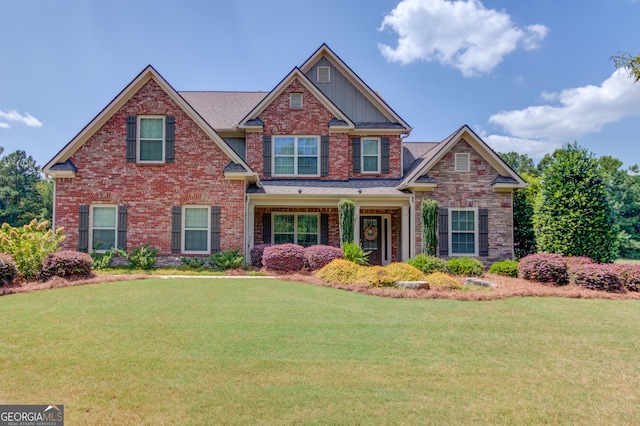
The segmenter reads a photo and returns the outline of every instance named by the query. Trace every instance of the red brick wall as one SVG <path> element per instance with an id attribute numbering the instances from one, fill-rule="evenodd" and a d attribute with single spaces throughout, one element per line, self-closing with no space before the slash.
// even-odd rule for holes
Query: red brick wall
<path id="1" fill-rule="evenodd" d="M 230 160 L 227 156 L 154 81 L 150 81 L 136 94 L 72 155 L 71 159 L 78 169 L 75 179 L 56 179 L 55 226 L 64 226 L 67 239 L 64 243 L 66 249 L 78 249 L 78 209 L 81 204 L 103 203 L 124 204 L 128 206 L 127 249 L 131 249 L 147 243 L 159 248 L 158 255 L 169 255 L 171 247 L 171 206 L 176 205 L 191 204 L 216 205 L 221 207 L 221 249 L 242 248 L 244 236 L 244 182 L 225 180 L 223 170 Z M 171 115 L 176 117 L 175 132 L 175 163 L 152 165 L 125 162 L 126 146 L 126 117 L 147 114 Z"/>
<path id="2" fill-rule="evenodd" d="M 400 178 L 402 170 L 401 163 L 401 141 L 399 135 L 375 135 L 375 137 L 388 137 L 390 141 L 390 169 L 388 174 L 353 174 L 351 139 L 346 133 L 329 133 L 328 123 L 335 116 L 298 81 L 294 80 L 259 116 L 265 124 L 262 132 L 248 132 L 246 136 L 247 150 L 247 162 L 254 171 L 264 178 L 263 161 L 263 136 L 280 135 L 317 135 L 330 137 L 329 158 L 329 176 L 316 179 L 333 180 L 343 180 L 362 177 L 371 178 L 379 177 L 388 178 Z M 303 93 L 303 109 L 290 109 L 289 101 L 291 93 Z"/>

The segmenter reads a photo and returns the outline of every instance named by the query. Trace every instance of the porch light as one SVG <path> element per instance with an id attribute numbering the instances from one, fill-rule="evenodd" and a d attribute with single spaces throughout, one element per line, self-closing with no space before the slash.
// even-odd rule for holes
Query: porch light
<path id="1" fill-rule="evenodd" d="M 302 192 L 302 188 L 298 188 L 298 193 L 301 194 Z"/>
<path id="2" fill-rule="evenodd" d="M 362 188 L 358 188 L 358 193 L 361 194 L 362 192 Z"/>

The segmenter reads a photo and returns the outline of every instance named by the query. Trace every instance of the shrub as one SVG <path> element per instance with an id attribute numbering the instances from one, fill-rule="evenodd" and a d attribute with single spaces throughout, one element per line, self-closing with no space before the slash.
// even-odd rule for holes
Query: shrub
<path id="1" fill-rule="evenodd" d="M 436 254 L 438 243 L 437 229 L 438 223 L 438 201 L 427 199 L 423 199 L 421 205 L 422 233 L 423 253 L 434 257 Z"/>
<path id="2" fill-rule="evenodd" d="M 239 253 L 239 249 L 233 249 L 229 250 L 226 250 L 215 253 L 210 256 L 207 260 L 210 266 L 216 267 L 216 266 L 224 270 L 235 269 L 239 268 L 244 260 L 245 256 L 244 254 Z"/>
<path id="3" fill-rule="evenodd" d="M 395 281 L 392 275 L 389 274 L 387 270 L 383 267 L 378 265 L 373 266 L 361 267 L 358 272 L 357 277 L 357 281 L 365 283 L 371 287 L 387 287 L 394 286 Z"/>
<path id="4" fill-rule="evenodd" d="M 618 264 L 614 265 L 618 276 L 625 288 L 630 291 L 640 291 L 640 265 Z"/>
<path id="5" fill-rule="evenodd" d="M 343 259 L 335 259 L 327 265 L 316 272 L 316 276 L 321 279 L 328 282 L 342 284 L 351 284 L 356 282 L 361 267 L 350 261 Z"/>
<path id="6" fill-rule="evenodd" d="M 206 260 L 196 257 L 188 257 L 184 256 L 180 259 L 183 263 L 183 264 L 191 268 L 196 269 L 202 268 L 205 264 Z"/>
<path id="7" fill-rule="evenodd" d="M 338 204 L 339 232 L 340 240 L 342 247 L 346 243 L 350 243 L 354 242 L 354 229 L 355 207 L 355 203 L 351 200 L 341 199 Z"/>
<path id="8" fill-rule="evenodd" d="M 40 274 L 40 279 L 45 281 L 54 276 L 67 278 L 74 277 L 87 277 L 91 275 L 92 260 L 91 256 L 86 253 L 68 250 L 51 253 L 43 262 Z"/>
<path id="9" fill-rule="evenodd" d="M 263 265 L 262 261 L 264 249 L 273 245 L 271 244 L 257 244 L 250 249 L 250 261 L 252 266 L 257 267 L 262 267 Z"/>
<path id="10" fill-rule="evenodd" d="M 461 284 L 456 280 L 450 276 L 444 273 L 440 272 L 434 272 L 424 277 L 425 281 L 429 283 L 430 288 L 434 289 L 453 290 L 457 290 L 462 288 Z"/>
<path id="11" fill-rule="evenodd" d="M 623 287 L 623 283 L 618 276 L 617 271 L 615 266 L 611 264 L 583 264 L 573 268 L 573 280 L 576 285 L 589 289 L 598 290 L 602 290 L 610 292 L 615 291 L 620 291 Z"/>
<path id="12" fill-rule="evenodd" d="M 424 274 L 418 269 L 406 263 L 398 262 L 394 262 L 385 266 L 385 269 L 392 278 L 394 282 L 403 281 L 422 281 L 424 278 Z"/>
<path id="13" fill-rule="evenodd" d="M 34 218 L 30 223 L 18 228 L 14 228 L 6 223 L 1 226 L 0 233 L 0 252 L 11 255 L 15 263 L 19 276 L 29 279 L 37 277 L 40 272 L 43 260 L 50 254 L 56 251 L 59 245 L 65 238 L 62 234 L 63 228 L 59 228 L 55 231 L 48 229 L 49 223 L 47 220 L 40 222 Z"/>
<path id="14" fill-rule="evenodd" d="M 17 276 L 17 271 L 15 263 L 10 255 L 0 253 L 0 287 L 13 282 L 13 281 Z"/>
<path id="15" fill-rule="evenodd" d="M 136 269 L 142 269 L 146 271 L 152 269 L 156 261 L 156 254 L 158 249 L 148 244 L 139 247 L 130 252 L 122 249 L 114 249 L 113 251 L 117 254 L 125 258 L 126 261 L 129 262 L 131 268 Z"/>
<path id="16" fill-rule="evenodd" d="M 344 255 L 341 249 L 333 246 L 323 245 L 314 245 L 304 249 L 304 256 L 305 260 L 304 265 L 311 270 L 317 270 L 325 266 L 333 260 L 340 258 L 344 258 Z"/>
<path id="17" fill-rule="evenodd" d="M 268 270 L 286 272 L 290 272 L 299 271 L 304 266 L 304 249 L 302 246 L 294 244 L 280 244 L 264 248 L 262 262 Z"/>
<path id="18" fill-rule="evenodd" d="M 479 260 L 474 258 L 464 257 L 456 257 L 448 260 L 447 264 L 449 272 L 455 275 L 472 276 L 483 276 L 484 267 L 483 263 Z"/>
<path id="19" fill-rule="evenodd" d="M 344 258 L 359 265 L 368 265 L 368 259 L 370 252 L 365 250 L 358 244 L 351 242 L 347 242 L 343 244 L 342 249 L 344 254 Z"/>
<path id="20" fill-rule="evenodd" d="M 420 254 L 415 257 L 406 261 L 409 265 L 413 266 L 421 271 L 425 274 L 429 274 L 436 271 L 443 272 L 449 272 L 447 264 L 445 260 L 432 256 L 428 256 L 424 254 Z"/>
<path id="21" fill-rule="evenodd" d="M 490 266 L 489 271 L 491 273 L 504 276 L 517 278 L 518 274 L 518 265 L 519 265 L 518 261 L 512 260 L 503 260 L 495 262 Z"/>
<path id="22" fill-rule="evenodd" d="M 115 255 L 114 251 L 110 250 L 103 253 L 95 252 L 88 253 L 92 259 L 92 269 L 96 270 L 103 269 L 110 267 L 114 256 Z"/>
<path id="23" fill-rule="evenodd" d="M 556 285 L 564 285 L 568 283 L 568 275 L 566 261 L 560 254 L 554 254 L 541 253 L 526 256 L 520 260 L 518 268 L 518 276 L 523 279 Z"/>

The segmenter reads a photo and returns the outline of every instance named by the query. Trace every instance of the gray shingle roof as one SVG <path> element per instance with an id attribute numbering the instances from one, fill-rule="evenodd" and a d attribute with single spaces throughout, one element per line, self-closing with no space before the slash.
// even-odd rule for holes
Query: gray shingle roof
<path id="1" fill-rule="evenodd" d="M 290 195 L 296 194 L 307 195 L 404 195 L 407 193 L 396 189 L 401 179 L 356 179 L 336 181 L 322 180 L 318 181 L 306 180 L 262 180 L 261 187 L 254 185 L 250 185 L 247 189 L 247 194 Z"/>
<path id="2" fill-rule="evenodd" d="M 57 163 L 50 168 L 51 170 L 66 171 L 72 171 L 77 172 L 77 168 L 72 161 L 68 159 L 64 162 L 60 163 Z"/>
<path id="3" fill-rule="evenodd" d="M 204 92 L 186 91 L 179 93 L 198 113 L 205 121 L 215 129 L 232 129 L 259 103 L 267 96 L 268 92 Z"/>
<path id="4" fill-rule="evenodd" d="M 241 165 L 236 163 L 230 162 L 224 169 L 225 172 L 247 172 L 247 170 Z"/>
<path id="5" fill-rule="evenodd" d="M 436 142 L 403 142 L 402 146 L 403 148 L 403 173 L 406 174 L 413 166 L 418 164 L 420 159 L 428 152 L 434 148 L 439 144 Z"/>
<path id="6" fill-rule="evenodd" d="M 492 184 L 501 183 L 517 183 L 517 180 L 509 176 L 498 176 L 493 180 Z"/>

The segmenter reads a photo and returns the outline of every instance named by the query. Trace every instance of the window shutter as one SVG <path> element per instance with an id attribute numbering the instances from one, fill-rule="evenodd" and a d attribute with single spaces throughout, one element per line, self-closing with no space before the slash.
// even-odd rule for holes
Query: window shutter
<path id="1" fill-rule="evenodd" d="M 353 156 L 352 160 L 353 164 L 353 173 L 361 173 L 361 145 L 360 138 L 352 138 L 352 148 Z"/>
<path id="2" fill-rule="evenodd" d="M 262 220 L 263 224 L 263 243 L 266 244 L 270 244 L 271 242 L 271 213 L 264 213 L 263 216 Z"/>
<path id="3" fill-rule="evenodd" d="M 448 208 L 438 208 L 438 243 L 439 249 L 438 253 L 442 256 L 449 256 L 448 237 Z"/>
<path id="4" fill-rule="evenodd" d="M 489 256 L 488 228 L 488 209 L 479 209 L 479 233 L 478 237 L 479 243 L 479 256 L 484 257 Z"/>
<path id="5" fill-rule="evenodd" d="M 117 241 L 116 246 L 120 249 L 126 250 L 127 221 L 127 206 L 123 205 L 118 206 L 117 229 Z"/>
<path id="6" fill-rule="evenodd" d="M 182 210 L 181 206 L 172 206 L 172 217 L 171 240 L 171 252 L 175 254 L 181 252 L 181 229 L 182 225 L 181 220 L 181 216 Z"/>
<path id="7" fill-rule="evenodd" d="M 389 173 L 389 166 L 390 146 L 390 142 L 389 138 L 381 138 L 381 173 Z"/>
<path id="8" fill-rule="evenodd" d="M 211 206 L 211 253 L 216 253 L 220 251 L 220 223 L 221 211 L 219 206 Z"/>
<path id="9" fill-rule="evenodd" d="M 128 116 L 126 119 L 126 129 L 127 133 L 126 142 L 126 162 L 136 162 L 136 137 L 137 139 L 136 130 L 136 122 L 137 118 L 134 116 Z"/>
<path id="10" fill-rule="evenodd" d="M 88 242 L 89 220 L 89 205 L 79 205 L 79 213 L 78 236 L 78 251 L 87 252 L 88 250 Z"/>
<path id="11" fill-rule="evenodd" d="M 175 116 L 167 116 L 165 119 L 165 162 L 170 163 L 175 162 L 174 143 L 175 137 Z"/>
<path id="12" fill-rule="evenodd" d="M 266 178 L 271 176 L 271 171 L 272 167 L 271 162 L 271 136 L 263 136 L 263 152 L 264 166 L 263 174 Z"/>
<path id="13" fill-rule="evenodd" d="M 321 176 L 329 176 L 329 136 L 322 136 L 321 139 Z"/>
<path id="14" fill-rule="evenodd" d="M 327 245 L 329 244 L 329 215 L 327 214 L 321 214 L 320 219 L 320 244 Z"/>

